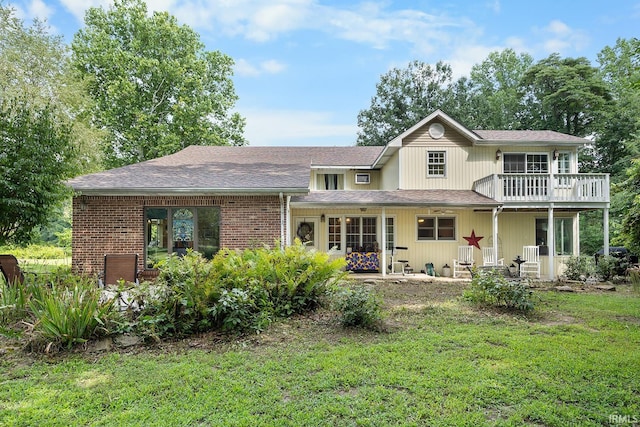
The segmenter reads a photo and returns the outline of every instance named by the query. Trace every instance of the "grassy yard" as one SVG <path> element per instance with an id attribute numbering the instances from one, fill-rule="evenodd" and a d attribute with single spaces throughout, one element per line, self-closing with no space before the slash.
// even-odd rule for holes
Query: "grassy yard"
<path id="1" fill-rule="evenodd" d="M 333 314 L 323 311 L 277 323 L 264 333 L 240 339 L 210 335 L 143 348 L 137 347 L 106 353 L 81 353 L 37 357 L 12 350 L 6 337 L 0 360 L 0 425 L 68 425 L 159 426 L 170 425 L 299 426 L 470 425 L 592 426 L 640 422 L 640 297 L 624 285 L 609 293 L 594 291 L 575 293 L 537 292 L 540 298 L 535 312 L 527 317 L 497 311 L 476 309 L 460 299 L 465 284 L 400 283 L 376 285 L 383 294 L 387 312 L 385 332 L 345 330 L 336 325 Z"/>

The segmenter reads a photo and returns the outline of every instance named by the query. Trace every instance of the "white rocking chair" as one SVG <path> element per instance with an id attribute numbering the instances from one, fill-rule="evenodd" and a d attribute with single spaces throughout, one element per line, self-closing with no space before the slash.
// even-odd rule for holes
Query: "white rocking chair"
<path id="1" fill-rule="evenodd" d="M 473 251 L 473 246 L 467 245 L 469 246 L 458 246 L 458 257 L 455 259 L 453 259 L 453 277 L 455 278 L 461 274 L 467 274 L 471 275 L 469 269 L 474 266 Z"/>
<path id="2" fill-rule="evenodd" d="M 504 266 L 504 258 L 499 258 L 496 262 L 495 256 L 494 247 L 482 247 L 483 262 L 483 266 Z"/>
<path id="3" fill-rule="evenodd" d="M 540 267 L 539 250 L 539 246 L 524 246 L 522 258 L 524 261 L 520 266 L 520 277 L 526 277 L 530 275 L 535 274 L 535 278 L 540 278 Z"/>

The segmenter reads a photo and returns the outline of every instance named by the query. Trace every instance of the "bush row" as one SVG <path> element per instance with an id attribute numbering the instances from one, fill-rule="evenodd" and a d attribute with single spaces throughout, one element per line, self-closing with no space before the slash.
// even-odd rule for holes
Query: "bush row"
<path id="1" fill-rule="evenodd" d="M 341 313 L 341 323 L 345 326 L 375 327 L 380 319 L 381 302 L 369 288 L 341 286 L 344 276 L 342 259 L 331 261 L 326 253 L 306 250 L 300 243 L 280 250 L 266 247 L 241 251 L 222 250 L 210 262 L 192 250 L 182 257 L 170 256 L 159 265 L 160 274 L 155 283 L 143 283 L 135 286 L 123 284 L 105 291 L 98 289 L 94 280 L 69 275 L 63 280 L 54 280 L 46 286 L 31 284 L 30 280 L 24 286 L 10 286 L 0 282 L 0 323 L 5 333 L 13 322 L 30 326 L 30 341 L 37 346 L 50 344 L 71 346 L 102 335 L 132 333 L 146 338 L 158 340 L 167 337 L 182 337 L 204 331 L 219 330 L 226 332 L 261 332 L 275 319 L 312 310 L 325 302 Z"/>

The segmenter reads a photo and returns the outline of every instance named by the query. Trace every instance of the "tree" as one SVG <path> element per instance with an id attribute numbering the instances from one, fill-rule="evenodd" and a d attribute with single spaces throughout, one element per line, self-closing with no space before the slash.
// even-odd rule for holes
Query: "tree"
<path id="1" fill-rule="evenodd" d="M 0 102 L 0 245 L 10 242 L 23 243 L 28 242 L 35 227 L 47 222 L 49 212 L 69 195 L 65 182 L 74 172 L 74 158 L 76 151 L 70 140 L 70 131 L 66 125 L 59 123 L 49 106 L 39 107 L 31 105 L 31 100 L 17 99 Z"/>
<path id="2" fill-rule="evenodd" d="M 165 12 L 148 15 L 145 3 L 141 0 L 116 0 L 113 8 L 106 11 L 101 8 L 90 8 L 85 15 L 85 27 L 75 35 L 72 45 L 74 66 L 88 82 L 89 92 L 96 103 L 94 113 L 97 124 L 109 132 L 109 141 L 104 146 L 105 166 L 112 167 L 133 163 L 173 153 L 189 145 L 241 145 L 245 143 L 243 136 L 244 119 L 231 111 L 237 99 L 231 78 L 233 61 L 230 57 L 217 51 L 205 51 L 198 34 L 188 27 L 179 25 L 174 17 Z"/>
<path id="3" fill-rule="evenodd" d="M 529 117 L 523 117 L 523 126 L 530 129 L 539 129 L 552 130 L 582 137 L 589 135 L 594 131 L 594 125 L 611 98 L 608 88 L 596 68 L 591 66 L 587 58 L 562 58 L 557 54 L 552 54 L 548 58 L 541 60 L 527 70 L 523 77 L 522 85 L 523 91 L 523 98 L 529 111 Z"/>
<path id="4" fill-rule="evenodd" d="M 358 115 L 358 124 L 359 128 L 357 144 L 367 146 L 384 145 L 391 140 L 438 108 L 446 110 L 446 104 L 452 100 L 447 86 L 451 84 L 452 72 L 450 65 L 440 62 L 434 66 L 418 61 L 413 61 L 404 69 L 395 68 L 381 76 L 380 82 L 376 86 L 376 95 L 372 99 L 369 109 L 361 110 Z M 455 113 L 447 111 L 450 115 Z"/>
<path id="5" fill-rule="evenodd" d="M 481 63 L 473 66 L 470 73 L 471 84 L 477 112 L 474 127 L 478 129 L 522 129 L 523 125 L 521 121 L 522 117 L 526 115 L 523 110 L 522 96 L 520 92 L 522 80 L 526 72 L 533 64 L 533 58 L 527 54 L 517 54 L 513 49 L 506 49 L 500 52 L 493 52 Z"/>

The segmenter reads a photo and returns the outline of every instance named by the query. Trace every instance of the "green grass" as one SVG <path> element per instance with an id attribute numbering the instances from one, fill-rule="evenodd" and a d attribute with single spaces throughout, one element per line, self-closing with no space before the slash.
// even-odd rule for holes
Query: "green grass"
<path id="1" fill-rule="evenodd" d="M 53 358 L 28 358 L 16 354 L 0 361 L 0 425 L 116 425 L 141 426 L 166 425 L 303 426 L 468 425 L 596 426 L 609 424 L 609 415 L 640 417 L 640 299 L 629 292 L 586 294 L 559 294 L 542 291 L 536 312 L 528 317 L 497 311 L 480 311 L 455 296 L 439 297 L 422 285 L 423 291 L 405 295 L 390 285 L 382 290 L 386 305 L 387 332 L 342 329 L 323 311 L 310 318 L 300 317 L 277 323 L 262 335 L 214 342 L 214 336 L 127 352 L 100 354 L 67 354 Z"/>

